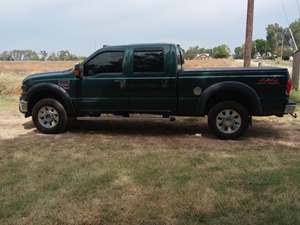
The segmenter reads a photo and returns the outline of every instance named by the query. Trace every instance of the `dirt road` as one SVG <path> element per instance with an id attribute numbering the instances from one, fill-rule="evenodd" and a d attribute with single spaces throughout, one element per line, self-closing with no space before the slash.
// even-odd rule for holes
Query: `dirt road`
<path id="1" fill-rule="evenodd" d="M 107 138 L 113 138 L 117 137 L 117 140 L 122 140 L 126 143 L 134 145 L 143 143 L 147 140 L 151 140 L 157 144 L 164 144 L 166 140 L 170 140 L 170 145 L 179 148 L 192 148 L 209 144 L 211 148 L 222 148 L 223 145 L 233 145 L 237 147 L 241 147 L 248 145 L 269 147 L 273 145 L 279 145 L 293 147 L 300 147 L 300 120 L 287 116 L 283 118 L 273 117 L 254 119 L 253 127 L 250 128 L 246 136 L 239 141 L 233 141 L 225 142 L 216 139 L 207 128 L 206 118 L 178 118 L 174 123 L 166 119 L 154 118 L 142 118 L 136 117 L 127 119 L 121 117 L 105 116 L 101 118 L 95 118 L 91 119 L 81 118 L 71 124 L 69 130 L 66 134 L 52 135 L 44 135 L 39 133 L 34 127 L 30 118 L 25 119 L 18 111 L 16 101 L 7 108 L 3 108 L 0 113 L 0 142 L 11 139 L 16 140 L 26 138 L 32 138 L 38 140 L 42 138 L 48 138 L 52 139 L 61 138 L 74 138 L 79 140 L 83 137 L 89 137 L 95 141 Z"/>

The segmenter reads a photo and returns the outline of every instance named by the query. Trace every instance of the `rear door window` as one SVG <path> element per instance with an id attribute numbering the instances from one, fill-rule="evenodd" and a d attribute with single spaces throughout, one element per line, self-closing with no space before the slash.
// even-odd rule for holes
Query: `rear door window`
<path id="1" fill-rule="evenodd" d="M 136 73 L 160 73 L 164 72 L 164 55 L 163 50 L 143 51 L 145 50 L 141 51 L 134 51 L 133 60 L 133 64 L 134 66 L 133 71 Z"/>

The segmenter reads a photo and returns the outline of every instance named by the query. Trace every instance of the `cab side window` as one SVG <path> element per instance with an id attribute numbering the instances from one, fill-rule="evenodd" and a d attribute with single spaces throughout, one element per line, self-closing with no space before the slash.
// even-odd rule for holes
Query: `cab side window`
<path id="1" fill-rule="evenodd" d="M 124 52 L 103 52 L 96 56 L 86 63 L 84 68 L 85 74 L 85 76 L 89 76 L 106 73 L 123 73 L 123 66 Z"/>
<path id="2" fill-rule="evenodd" d="M 133 71 L 136 72 L 159 72 L 164 72 L 164 55 L 162 50 L 155 50 L 153 51 L 135 51 L 133 57 L 133 62 L 134 66 Z"/>

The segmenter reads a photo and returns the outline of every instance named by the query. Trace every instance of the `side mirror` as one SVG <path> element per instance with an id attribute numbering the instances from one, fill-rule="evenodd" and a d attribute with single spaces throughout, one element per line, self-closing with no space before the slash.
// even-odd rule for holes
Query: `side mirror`
<path id="1" fill-rule="evenodd" d="M 73 71 L 72 71 L 75 77 L 79 79 L 81 79 L 83 74 L 83 69 L 82 64 L 76 64 L 74 67 Z"/>

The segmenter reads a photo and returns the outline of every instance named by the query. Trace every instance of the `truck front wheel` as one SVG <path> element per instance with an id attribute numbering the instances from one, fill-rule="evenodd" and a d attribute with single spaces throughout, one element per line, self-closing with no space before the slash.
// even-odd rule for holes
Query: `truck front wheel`
<path id="1" fill-rule="evenodd" d="M 32 110 L 32 119 L 34 124 L 39 131 L 46 134 L 52 134 L 61 133 L 65 131 L 67 127 L 68 121 L 68 117 L 65 109 L 63 105 L 58 101 L 54 99 L 46 98 L 48 99 L 43 99 L 37 102 L 34 106 Z"/>
<path id="2" fill-rule="evenodd" d="M 249 113 L 245 107 L 239 103 L 232 101 L 222 102 L 217 104 L 211 108 L 208 114 L 208 123 L 210 128 L 218 138 L 222 139 L 236 139 L 243 135 L 246 130 L 248 129 L 249 125 L 250 117 Z"/>

